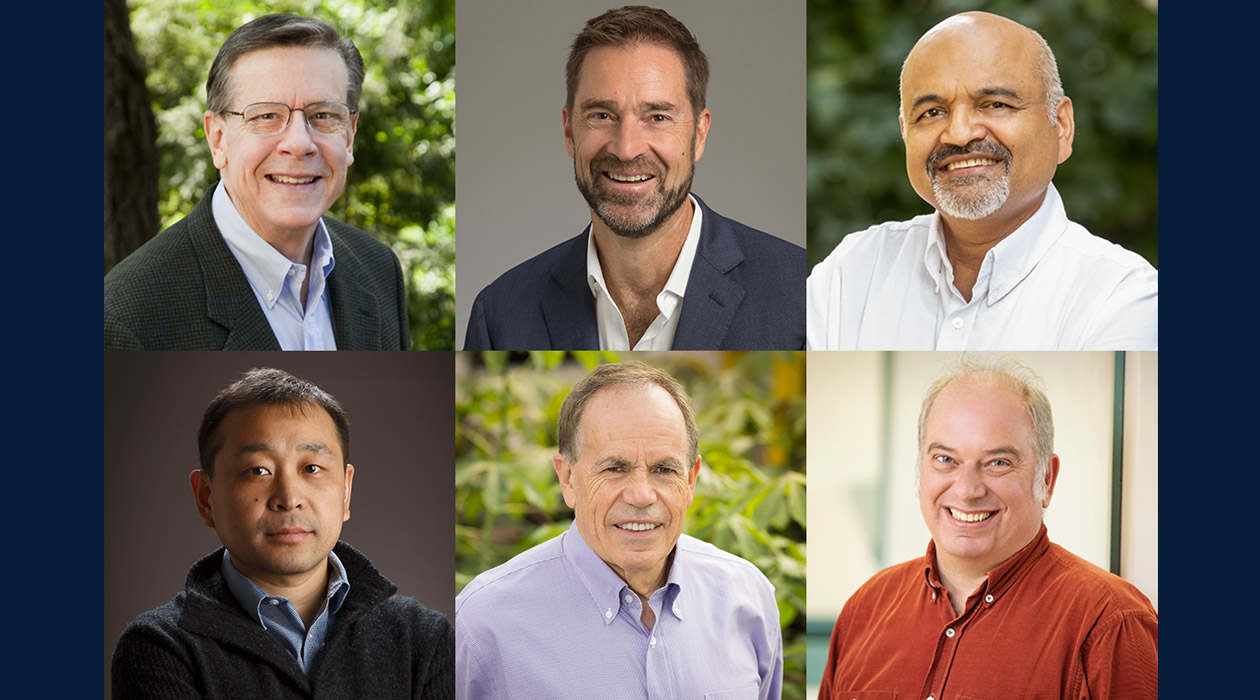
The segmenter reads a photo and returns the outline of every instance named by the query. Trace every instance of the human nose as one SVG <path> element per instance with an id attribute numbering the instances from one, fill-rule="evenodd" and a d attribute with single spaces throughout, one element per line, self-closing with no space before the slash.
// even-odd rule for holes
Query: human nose
<path id="1" fill-rule="evenodd" d="M 619 122 L 607 147 L 609 152 L 623 161 L 628 161 L 632 160 L 645 152 L 646 148 L 642 125 L 636 119 L 624 119 Z"/>
<path id="2" fill-rule="evenodd" d="M 291 109 L 288 122 L 282 132 L 279 147 L 283 152 L 303 155 L 316 151 L 317 145 L 306 117 L 305 112 L 301 109 Z M 301 113 L 301 118 L 297 117 Z"/>
<path id="3" fill-rule="evenodd" d="M 962 146 L 977 140 L 983 140 L 986 135 L 986 130 L 978 115 L 973 109 L 966 107 L 956 109 L 950 113 L 945 132 L 942 137 L 943 142 Z"/>
<path id="4" fill-rule="evenodd" d="M 958 472 L 953 487 L 955 494 L 963 500 L 973 500 L 983 497 L 987 490 L 979 468 L 976 464 L 962 467 Z"/>
<path id="5" fill-rule="evenodd" d="M 645 470 L 636 470 L 631 474 L 623 492 L 623 499 L 627 504 L 641 509 L 652 505 L 657 499 L 656 490 Z"/>
<path id="6" fill-rule="evenodd" d="M 304 501 L 297 478 L 281 472 L 272 480 L 271 489 L 268 499 L 268 505 L 270 509 L 278 511 L 290 511 L 302 509 L 304 505 Z"/>

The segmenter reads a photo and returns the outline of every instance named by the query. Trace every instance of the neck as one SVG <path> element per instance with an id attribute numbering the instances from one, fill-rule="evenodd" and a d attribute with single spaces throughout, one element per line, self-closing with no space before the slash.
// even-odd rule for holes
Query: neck
<path id="1" fill-rule="evenodd" d="M 945 588 L 951 604 L 956 615 L 961 615 L 965 608 L 967 598 L 983 584 L 988 572 L 967 569 L 967 567 L 947 566 L 938 555 L 937 566 L 937 572 L 941 581 Z"/>
<path id="2" fill-rule="evenodd" d="M 649 304 L 654 308 L 656 296 L 662 291 L 678 259 L 689 232 L 695 207 L 690 199 L 656 230 L 642 238 L 630 238 L 614 234 L 598 216 L 592 215 L 592 234 L 601 269 L 609 292 L 619 309 L 634 309 Z"/>

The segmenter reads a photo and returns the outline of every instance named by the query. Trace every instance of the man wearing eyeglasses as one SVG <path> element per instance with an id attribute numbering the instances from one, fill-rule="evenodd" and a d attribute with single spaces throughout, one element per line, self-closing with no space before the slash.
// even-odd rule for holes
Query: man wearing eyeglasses
<path id="1" fill-rule="evenodd" d="M 365 70 L 359 51 L 327 22 L 279 13 L 260 17 L 235 30 L 221 47 L 211 67 L 207 83 L 206 138 L 220 179 L 187 216 L 140 248 L 105 275 L 104 349 L 215 350 L 409 350 L 405 287 L 399 262 L 388 247 L 361 231 L 323 216 L 344 190 L 358 118 L 357 105 Z"/>

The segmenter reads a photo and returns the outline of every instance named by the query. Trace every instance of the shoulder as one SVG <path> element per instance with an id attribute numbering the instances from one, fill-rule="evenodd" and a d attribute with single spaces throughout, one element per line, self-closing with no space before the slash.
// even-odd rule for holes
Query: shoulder
<path id="1" fill-rule="evenodd" d="M 371 271 L 391 271 L 391 274 L 401 271 L 398 260 L 391 249 L 371 234 L 329 217 L 324 217 L 324 224 L 328 229 L 329 238 L 333 239 L 333 255 L 339 267 L 343 262 Z"/>
<path id="2" fill-rule="evenodd" d="M 159 233 L 114 266 L 103 278 L 107 302 L 110 297 L 124 294 L 138 286 L 150 286 L 156 283 L 178 282 L 179 277 L 171 277 L 182 273 L 198 273 L 197 257 L 193 244 L 189 221 L 186 217 Z"/>
<path id="3" fill-rule="evenodd" d="M 200 259 L 193 238 L 194 234 L 186 218 L 161 232 L 112 268 L 104 277 L 104 324 L 106 349 L 126 349 L 139 346 L 174 329 L 186 329 L 198 323 L 205 315 L 205 268 L 208 263 Z"/>
<path id="4" fill-rule="evenodd" d="M 181 592 L 165 604 L 142 613 L 132 620 L 121 633 L 114 648 L 112 663 L 112 671 L 115 686 L 129 678 L 142 674 L 144 670 L 157 664 L 169 663 L 169 659 L 187 660 L 190 654 L 188 633 L 182 630 L 179 623 L 183 611 L 186 594 Z"/>
<path id="5" fill-rule="evenodd" d="M 414 640 L 436 643 L 453 637 L 453 632 L 450 622 L 444 614 L 428 607 L 412 597 L 401 595 L 392 595 L 377 604 L 367 618 L 369 626 L 398 629 Z"/>
<path id="6" fill-rule="evenodd" d="M 926 558 L 920 557 L 888 567 L 876 573 L 856 590 L 845 603 L 841 618 L 853 618 L 866 619 L 872 610 L 891 610 L 909 596 L 916 596 L 922 594 L 918 586 L 926 587 Z"/>
<path id="7" fill-rule="evenodd" d="M 1117 244 L 1090 233 L 1086 228 L 1069 220 L 1065 230 L 1056 247 L 1058 255 L 1073 257 L 1072 264 L 1084 274 L 1096 275 L 1101 274 L 1110 274 L 1116 277 L 1134 280 L 1147 280 L 1153 283 L 1157 276 L 1157 271 L 1145 258 Z"/>
<path id="8" fill-rule="evenodd" d="M 504 563 L 479 574 L 461 591 L 456 600 L 456 619 L 462 626 L 465 615 L 483 613 L 490 616 L 502 613 L 502 605 L 515 605 L 528 596 L 538 593 L 548 593 L 556 579 L 557 570 L 566 567 L 561 541 L 562 536 L 557 536 L 521 553 Z"/>
<path id="9" fill-rule="evenodd" d="M 725 235 L 730 237 L 745 257 L 744 263 L 754 267 L 799 268 L 803 273 L 805 261 L 805 249 L 788 241 L 721 215 L 712 209 L 697 197 L 704 212 L 702 230 L 710 233 L 709 241 L 703 239 L 699 251 L 712 252 L 714 246 L 722 246 Z"/>
<path id="10" fill-rule="evenodd" d="M 1075 604 L 1099 611 L 1102 615 L 1134 613 L 1155 615 L 1155 611 L 1148 598 L 1132 583 L 1076 555 L 1052 541 L 1044 557 L 1048 565 L 1046 574 L 1052 583 L 1061 590 L 1071 591 Z"/>
<path id="11" fill-rule="evenodd" d="M 685 554 L 688 566 L 706 578 L 711 578 L 716 582 L 728 582 L 724 585 L 743 585 L 747 587 L 761 589 L 773 594 L 774 586 L 759 568 L 750 561 L 721 549 L 714 545 L 689 535 L 683 534 L 676 545 L 680 554 Z"/>
<path id="12" fill-rule="evenodd" d="M 924 214 L 905 221 L 885 222 L 845 236 L 832 252 L 814 268 L 813 274 L 841 268 L 848 270 L 871 269 L 878 263 L 897 258 L 903 253 L 911 253 L 914 259 L 921 260 L 923 251 L 926 247 L 934 214 Z"/>
<path id="13" fill-rule="evenodd" d="M 556 245 L 513 267 L 499 276 L 479 294 L 479 298 L 511 301 L 538 296 L 542 285 L 551 276 L 558 273 L 569 278 L 585 275 L 586 269 L 585 263 L 587 234 L 584 232 Z"/>

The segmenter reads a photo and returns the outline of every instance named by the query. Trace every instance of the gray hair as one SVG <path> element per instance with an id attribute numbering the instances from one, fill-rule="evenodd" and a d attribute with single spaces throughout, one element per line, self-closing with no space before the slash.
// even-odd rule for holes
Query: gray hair
<path id="1" fill-rule="evenodd" d="M 696 427 L 694 407 L 684 388 L 677 380 L 665 371 L 638 361 L 612 363 L 601 365 L 593 370 L 577 383 L 563 402 L 558 419 L 557 434 L 560 454 L 567 462 L 575 463 L 579 456 L 580 436 L 578 430 L 583 412 L 590 398 L 603 388 L 618 386 L 630 386 L 637 387 L 658 386 L 666 391 L 676 403 L 682 414 L 686 434 L 688 467 L 694 465 L 698 456 L 698 432 Z"/>
<path id="2" fill-rule="evenodd" d="M 1054 448 L 1054 429 L 1051 405 L 1044 391 L 1042 380 L 1033 370 L 1018 361 L 1003 356 L 991 357 L 964 356 L 930 385 L 924 397 L 918 423 L 918 453 L 921 460 L 925 445 L 926 425 L 928 415 L 935 401 L 943 390 L 956 380 L 976 375 L 1003 383 L 1013 390 L 1020 398 L 1031 420 L 1033 445 L 1036 468 L 1034 479 L 1034 496 L 1041 502 L 1047 497 L 1046 473 Z"/>
<path id="3" fill-rule="evenodd" d="M 365 72 L 362 56 L 350 40 L 342 37 L 331 24 L 317 19 L 288 14 L 273 14 L 260 17 L 241 26 L 231 33 L 219 50 L 211 66 L 206 85 L 208 111 L 216 114 L 228 109 L 232 98 L 231 71 L 236 61 L 247 53 L 279 47 L 295 47 L 329 49 L 338 53 L 343 59 L 347 69 L 348 81 L 346 104 L 353 110 L 357 109 Z"/>

